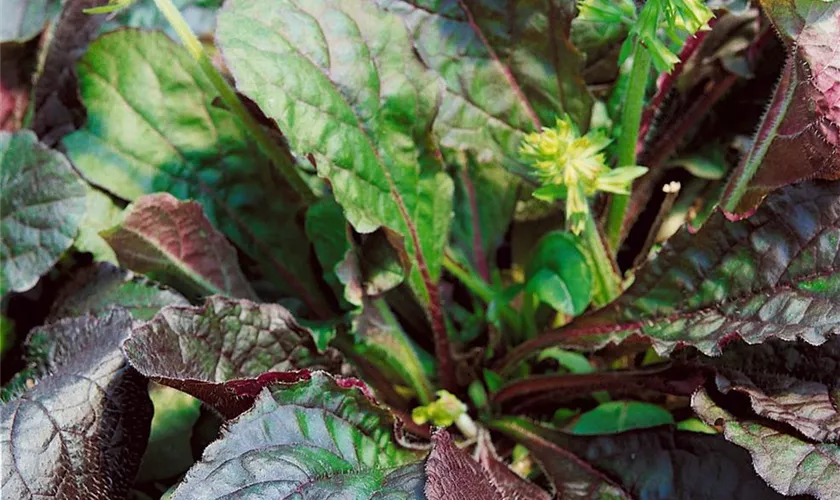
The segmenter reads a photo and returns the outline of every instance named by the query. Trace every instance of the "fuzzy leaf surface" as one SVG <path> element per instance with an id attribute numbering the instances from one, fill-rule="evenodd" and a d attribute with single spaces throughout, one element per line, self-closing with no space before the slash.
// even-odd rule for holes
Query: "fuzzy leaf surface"
<path id="1" fill-rule="evenodd" d="M 189 54 L 162 33 L 121 30 L 104 35 L 95 41 L 77 66 L 82 98 L 87 109 L 88 119 L 83 128 L 64 138 L 63 144 L 74 164 L 94 183 L 127 200 L 134 200 L 145 194 L 168 192 L 180 199 L 193 199 L 201 203 L 209 220 L 257 263 L 261 272 L 283 293 L 298 297 L 316 314 L 329 317 L 329 308 L 319 288 L 320 278 L 310 264 L 310 249 L 302 224 L 296 220 L 297 206 L 294 195 L 283 181 L 274 176 L 271 164 L 232 113 L 212 104 L 218 94 Z M 149 100 L 149 89 L 156 89 L 157 97 Z"/>
<path id="2" fill-rule="evenodd" d="M 287 135 L 294 150 L 302 154 L 312 154 L 316 160 L 319 175 L 330 180 L 334 195 L 357 232 L 368 233 L 383 225 L 402 236 L 413 264 L 410 283 L 421 300 L 437 302 L 435 284 L 439 276 L 452 210 L 452 181 L 441 170 L 440 160 L 436 157 L 430 130 L 441 96 L 440 81 L 413 56 L 407 33 L 399 19 L 377 10 L 371 3 L 358 0 L 321 0 L 299 3 L 284 0 L 229 1 L 219 16 L 217 37 L 238 89 L 257 103 Z"/>
<path id="3" fill-rule="evenodd" d="M 146 445 L 152 413 L 144 378 L 126 364 L 119 347 L 120 343 L 131 330 L 132 316 L 124 310 L 114 310 L 99 318 L 86 316 L 62 320 L 40 328 L 35 334 L 42 334 L 47 340 L 43 362 L 46 375 L 32 388 L 16 399 L 3 405 L 0 414 L 0 443 L 4 459 L 2 463 L 2 489 L 4 497 L 24 499 L 45 498 L 126 498 Z"/>
<path id="4" fill-rule="evenodd" d="M 730 223 L 721 212 L 715 213 L 694 236 L 684 229 L 671 238 L 655 259 L 637 271 L 635 282 L 622 296 L 605 308 L 580 318 L 564 329 L 546 335 L 522 346 L 510 359 L 516 359 L 537 348 L 554 343 L 594 348 L 635 335 L 649 338 L 659 353 L 668 353 L 678 344 L 692 345 L 708 355 L 720 355 L 722 344 L 737 335 L 751 345 L 772 338 L 787 340 L 801 339 L 815 345 L 823 343 L 828 336 L 840 330 L 840 194 L 840 183 L 808 182 L 789 187 L 770 196 L 751 217 Z"/>
<path id="5" fill-rule="evenodd" d="M 747 450 L 751 455 L 756 472 L 777 491 L 784 495 L 811 495 L 821 500 L 835 499 L 840 488 L 840 445 L 836 443 L 816 443 L 767 425 L 759 421 L 740 421 L 716 404 L 702 388 L 692 399 L 692 407 L 709 425 L 722 425 L 727 440 Z"/>
<path id="6" fill-rule="evenodd" d="M 0 132 L 0 211 L 2 223 L 2 236 L 0 246 L 0 297 L 10 291 L 25 291 L 33 287 L 41 276 L 51 268 L 71 245 L 85 212 L 86 186 L 64 156 L 42 145 L 31 131 L 12 133 Z"/>
<path id="7" fill-rule="evenodd" d="M 277 304 L 257 304 L 247 300 L 235 300 L 213 295 L 200 307 L 187 307 L 175 306 L 165 308 L 151 321 L 136 328 L 125 342 L 123 348 L 131 364 L 144 375 L 160 383 L 186 392 L 214 407 L 225 416 L 234 417 L 249 407 L 261 386 L 275 378 L 284 379 L 309 376 L 304 373 L 285 376 L 282 372 L 321 368 L 336 372 L 340 370 L 340 356 L 332 349 L 319 353 L 310 331 L 298 325 L 290 312 Z"/>
<path id="8" fill-rule="evenodd" d="M 226 425 L 219 440 L 208 446 L 200 462 L 191 469 L 173 495 L 173 500 L 200 498 L 385 498 L 422 499 L 425 480 L 422 457 L 418 452 L 401 448 L 393 434 L 394 420 L 386 410 L 378 406 L 357 386 L 316 371 L 309 380 L 269 386 L 260 393 L 251 409 Z"/>
<path id="9" fill-rule="evenodd" d="M 256 299 L 255 294 L 239 267 L 235 250 L 221 233 L 215 229 L 205 215 L 200 204 L 194 201 L 181 201 L 166 192 L 138 197 L 127 209 L 123 220 L 119 225 L 107 231 L 103 236 L 116 253 L 121 265 L 177 288 L 182 288 L 185 293 L 202 296 L 220 294 L 238 298 Z"/>

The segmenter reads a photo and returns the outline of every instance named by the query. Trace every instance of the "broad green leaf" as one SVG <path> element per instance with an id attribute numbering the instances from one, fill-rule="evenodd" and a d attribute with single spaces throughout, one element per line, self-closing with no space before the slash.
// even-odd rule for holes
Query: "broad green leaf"
<path id="1" fill-rule="evenodd" d="M 569 233 L 555 230 L 543 236 L 538 243 L 526 269 L 526 290 L 537 295 L 541 300 L 560 312 L 569 315 L 577 315 L 583 312 L 589 304 L 593 292 L 592 278 L 585 254 L 581 251 L 577 238 Z"/>
<path id="2" fill-rule="evenodd" d="M 265 374 L 270 382 L 273 372 L 323 368 L 335 372 L 339 372 L 341 361 L 337 351 L 328 348 L 323 354 L 318 351 L 311 332 L 299 325 L 287 310 L 276 304 L 257 304 L 247 300 L 235 300 L 213 295 L 200 307 L 173 306 L 165 308 L 152 320 L 137 327 L 123 345 L 124 351 L 133 367 L 141 373 L 157 382 L 184 391 L 213 406 L 225 416 L 233 417 L 248 408 L 261 387 L 260 376 Z"/>
<path id="3" fill-rule="evenodd" d="M 49 315 L 50 319 L 79 316 L 85 314 L 99 316 L 115 306 L 128 310 L 136 320 L 149 320 L 163 307 L 173 305 L 186 306 L 190 303 L 180 294 L 146 278 L 118 268 L 106 263 L 97 263 L 79 271 L 73 279 L 59 291 Z"/>
<path id="4" fill-rule="evenodd" d="M 763 195 L 782 186 L 810 179 L 840 179 L 840 54 L 835 48 L 840 35 L 840 2 L 821 0 L 762 0 L 762 5 L 789 49 L 790 55 L 767 111 L 758 129 L 750 149 L 731 178 L 725 197 L 724 206 L 729 210 L 747 211 L 758 203 Z M 745 192 L 740 206 L 734 205 Z"/>
<path id="5" fill-rule="evenodd" d="M 551 448 L 573 454 L 586 467 L 612 478 L 629 494 L 626 498 L 642 500 L 668 500 L 678 498 L 706 500 L 731 499 L 735 500 L 772 499 L 784 498 L 765 484 L 752 468 L 748 454 L 727 442 L 722 437 L 674 430 L 672 426 L 632 431 L 606 436 L 577 436 L 560 432 L 543 425 L 518 418 L 505 418 L 495 427 L 527 446 L 535 457 L 552 457 Z M 568 481 L 568 477 L 559 476 L 560 480 Z"/>
<path id="6" fill-rule="evenodd" d="M 587 358 L 583 354 L 554 347 L 543 350 L 538 356 L 538 361 L 542 361 L 546 359 L 553 359 L 562 367 L 571 373 L 580 374 L 594 373 L 595 369 Z"/>
<path id="7" fill-rule="evenodd" d="M 286 0 L 229 1 L 219 17 L 217 38 L 240 91 L 259 104 L 265 114 L 276 121 L 298 153 L 314 155 L 320 175 L 329 179 L 335 196 L 353 227 L 361 233 L 368 233 L 383 225 L 401 235 L 413 263 L 410 284 L 424 302 L 437 295 L 435 284 L 438 279 L 452 211 L 452 184 L 435 155 L 430 131 L 442 91 L 438 79 L 412 56 L 410 41 L 401 22 L 362 0 L 321 0 L 297 3 Z"/>
<path id="8" fill-rule="evenodd" d="M 118 346 L 130 331 L 133 319 L 125 310 L 115 310 L 98 318 L 88 316 L 66 319 L 41 327 L 31 335 L 43 337 L 43 378 L 18 398 L 3 405 L 0 411 L 0 449 L 4 458 L 2 462 L 2 497 L 26 500 L 40 498 L 125 498 L 133 481 L 147 442 L 152 412 L 144 377 L 127 366 Z"/>
<path id="9" fill-rule="evenodd" d="M 367 362 L 372 364 L 388 376 L 392 383 L 404 383 L 413 389 L 421 404 L 429 404 L 432 399 L 432 387 L 413 345 L 383 298 L 374 300 L 366 300 L 361 313 L 353 322 L 353 332 L 355 336 L 353 350 Z"/>
<path id="10" fill-rule="evenodd" d="M 123 220 L 116 226 L 102 233 L 103 237 L 114 250 L 122 266 L 172 286 L 191 296 L 203 296 L 218 294 L 239 298 L 256 299 L 255 294 L 239 267 L 236 251 L 221 233 L 217 232 L 205 215 L 200 204 L 194 201 L 180 201 L 167 193 L 140 196 L 126 209 Z"/>
<path id="11" fill-rule="evenodd" d="M 105 240 L 100 236 L 99 232 L 112 227 L 119 223 L 123 211 L 108 194 L 88 184 L 86 199 L 86 214 L 80 225 L 79 232 L 73 246 L 78 251 L 91 253 L 95 261 L 106 262 L 114 265 L 118 264 L 117 256 Z"/>
<path id="12" fill-rule="evenodd" d="M 64 138 L 63 143 L 70 158 L 90 181 L 125 199 L 133 200 L 145 194 L 166 191 L 181 199 L 194 199 L 202 204 L 208 219 L 256 262 L 264 275 L 283 292 L 301 299 L 315 315 L 326 317 L 332 315 L 319 287 L 320 278 L 310 264 L 310 249 L 302 225 L 296 218 L 298 207 L 294 196 L 283 182 L 275 177 L 270 163 L 233 114 L 212 104 L 218 94 L 187 52 L 161 33 L 122 30 L 105 35 L 96 40 L 77 66 L 82 98 L 87 109 L 88 118 L 84 128 Z M 149 99 L 149 89 L 156 89 L 156 98 Z"/>
<path id="13" fill-rule="evenodd" d="M 811 495 L 821 500 L 837 499 L 837 493 L 840 489 L 840 446 L 836 442 L 816 443 L 793 434 L 786 433 L 784 429 L 766 425 L 759 421 L 741 421 L 716 404 L 702 388 L 692 399 L 692 406 L 703 419 L 711 425 L 723 425 L 725 439 L 749 451 L 756 471 L 766 482 L 783 495 Z"/>
<path id="14" fill-rule="evenodd" d="M 581 57 L 569 40 L 571 23 L 576 11 L 575 2 L 571 0 L 516 1 L 507 3 L 446 0 L 434 2 L 391 0 L 376 0 L 379 5 L 403 18 L 422 61 L 443 79 L 446 89 L 434 129 L 444 151 L 472 151 L 480 164 L 496 163 L 511 166 L 519 164 L 516 152 L 524 134 L 554 123 L 556 117 L 567 112 L 584 131 L 588 126 L 592 100 L 580 75 Z"/>
<path id="15" fill-rule="evenodd" d="M 41 276 L 51 268 L 71 245 L 85 212 L 85 185 L 64 156 L 40 144 L 32 132 L 24 131 L 15 133 L 0 132 L 0 211 L 2 223 L 2 236 L 0 246 L 0 297 L 11 291 L 25 291 L 33 287 Z"/>
<path id="16" fill-rule="evenodd" d="M 0 21 L 0 43 L 13 42 L 25 42 L 37 36 L 42 30 L 49 19 L 59 11 L 60 5 L 59 0 L 3 0 L 3 15 Z"/>
<path id="17" fill-rule="evenodd" d="M 582 317 L 558 331 L 549 333 L 521 347 L 508 358 L 509 364 L 533 351 L 552 344 L 596 348 L 610 342 L 619 342 L 631 335 L 641 335 L 649 338 L 660 355 L 669 352 L 678 344 L 693 345 L 707 355 L 720 355 L 722 344 L 736 335 L 752 345 L 774 337 L 786 340 L 801 339 L 813 345 L 821 344 L 840 328 L 840 245 L 840 218 L 840 183 L 808 182 L 789 187 L 769 197 L 751 217 L 731 222 L 720 212 L 714 213 L 695 235 L 683 229 L 666 244 L 656 257 L 637 272 L 633 285 L 617 300 L 603 309 Z"/>
<path id="18" fill-rule="evenodd" d="M 582 414 L 570 429 L 572 433 L 579 435 L 611 434 L 663 425 L 675 424 L 674 418 L 668 411 L 657 405 L 635 401 L 614 401 L 600 404 L 598 407 Z"/>
<path id="19" fill-rule="evenodd" d="M 393 419 L 387 411 L 377 406 L 360 388 L 319 372 L 313 374 L 311 379 L 290 384 L 273 384 L 260 393 L 251 409 L 226 425 L 219 440 L 207 447 L 201 461 L 190 470 L 173 495 L 172 500 L 199 498 L 362 498 L 390 498 L 423 499 L 425 482 L 422 456 L 419 452 L 402 448 L 393 435 Z"/>

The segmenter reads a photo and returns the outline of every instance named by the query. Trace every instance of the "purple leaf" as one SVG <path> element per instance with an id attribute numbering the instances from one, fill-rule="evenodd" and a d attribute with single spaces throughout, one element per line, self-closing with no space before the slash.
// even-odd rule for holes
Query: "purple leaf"
<path id="1" fill-rule="evenodd" d="M 49 345 L 43 368 L 48 374 L 19 398 L 4 405 L 0 411 L 0 433 L 2 437 L 2 490 L 4 498 L 26 499 L 39 498 L 125 498 L 132 483 L 146 445 L 153 408 L 148 397 L 146 379 L 127 365 L 119 348 L 120 343 L 131 330 L 132 316 L 124 310 L 113 310 L 101 317 L 86 316 L 61 320 L 36 330 L 33 335 L 44 335 Z"/>
<path id="2" fill-rule="evenodd" d="M 276 304 L 257 304 L 247 300 L 235 300 L 213 295 L 200 307 L 169 306 L 165 308 L 151 321 L 136 328 L 122 346 L 131 364 L 140 372 L 158 382 L 186 392 L 213 406 L 229 419 L 250 407 L 254 398 L 265 385 L 279 381 L 293 381 L 310 378 L 307 369 L 324 369 L 334 372 L 340 371 L 341 363 L 339 353 L 329 347 L 323 354 L 318 351 L 310 331 L 300 326 L 286 309 Z"/>
<path id="3" fill-rule="evenodd" d="M 126 210 L 125 217 L 121 224 L 103 233 L 103 237 L 114 250 L 121 265 L 171 285 L 189 294 L 206 295 L 221 294 L 239 298 L 255 299 L 256 295 L 240 270 L 235 250 L 221 233 L 215 229 L 205 215 L 201 205 L 194 201 L 180 201 L 168 193 L 159 193 L 138 197 Z"/>
<path id="4" fill-rule="evenodd" d="M 530 500 L 548 500 L 552 498 L 549 493 L 519 476 L 498 457 L 488 433 L 482 431 L 475 451 L 478 460 L 485 473 L 489 476 L 491 482 L 504 498 Z"/>

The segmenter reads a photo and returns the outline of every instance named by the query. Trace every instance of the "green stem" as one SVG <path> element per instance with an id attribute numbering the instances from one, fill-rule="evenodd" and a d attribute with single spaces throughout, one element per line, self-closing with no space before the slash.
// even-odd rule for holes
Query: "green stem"
<path id="1" fill-rule="evenodd" d="M 473 273 L 463 268 L 448 254 L 444 254 L 443 262 L 443 266 L 448 272 L 454 276 L 482 301 L 488 304 L 496 298 L 496 294 L 490 285 Z M 518 331 L 520 326 L 519 318 L 515 310 L 508 305 L 499 303 L 498 305 L 502 318 L 513 328 Z"/>
<path id="2" fill-rule="evenodd" d="M 252 136 L 282 175 L 307 205 L 315 201 L 316 197 L 294 166 L 294 160 L 288 152 L 270 137 L 263 127 L 258 123 L 241 102 L 235 91 L 215 67 L 202 45 L 184 19 L 176 6 L 169 0 L 155 0 L 156 6 L 165 17 L 181 40 L 187 50 L 198 63 L 201 70 L 210 81 L 229 110 L 234 113 L 248 130 L 250 136 Z"/>
<path id="3" fill-rule="evenodd" d="M 637 43 L 634 50 L 632 66 L 629 79 L 627 94 L 624 101 L 624 107 L 621 118 L 621 133 L 617 146 L 617 167 L 633 166 L 637 165 L 636 152 L 644 103 L 645 94 L 651 70 L 651 55 L 641 44 Z M 608 244 L 613 251 L 617 253 L 621 240 L 624 220 L 627 207 L 629 203 L 629 195 L 614 195 L 610 204 L 605 229 Z"/>
<path id="4" fill-rule="evenodd" d="M 582 239 L 588 250 L 591 259 L 593 275 L 595 282 L 593 293 L 593 301 L 596 306 L 602 306 L 610 302 L 621 293 L 621 278 L 618 273 L 609 254 L 591 211 L 587 211 L 586 224 L 585 228 L 581 235 Z"/>

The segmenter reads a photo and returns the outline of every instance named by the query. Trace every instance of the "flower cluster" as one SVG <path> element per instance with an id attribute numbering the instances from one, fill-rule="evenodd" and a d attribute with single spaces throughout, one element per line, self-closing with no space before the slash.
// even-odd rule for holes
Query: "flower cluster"
<path id="1" fill-rule="evenodd" d="M 520 153 L 524 159 L 530 162 L 543 185 L 534 192 L 535 197 L 548 201 L 566 199 L 566 216 L 568 228 L 576 234 L 580 234 L 584 229 L 589 212 L 588 198 L 600 191 L 621 194 L 628 194 L 632 181 L 646 172 L 647 168 L 634 166 L 612 169 L 607 165 L 603 151 L 609 144 L 611 140 L 600 132 L 592 132 L 581 136 L 576 126 L 568 118 L 558 119 L 554 128 L 544 127 L 541 132 L 527 135 L 520 149 Z"/>

